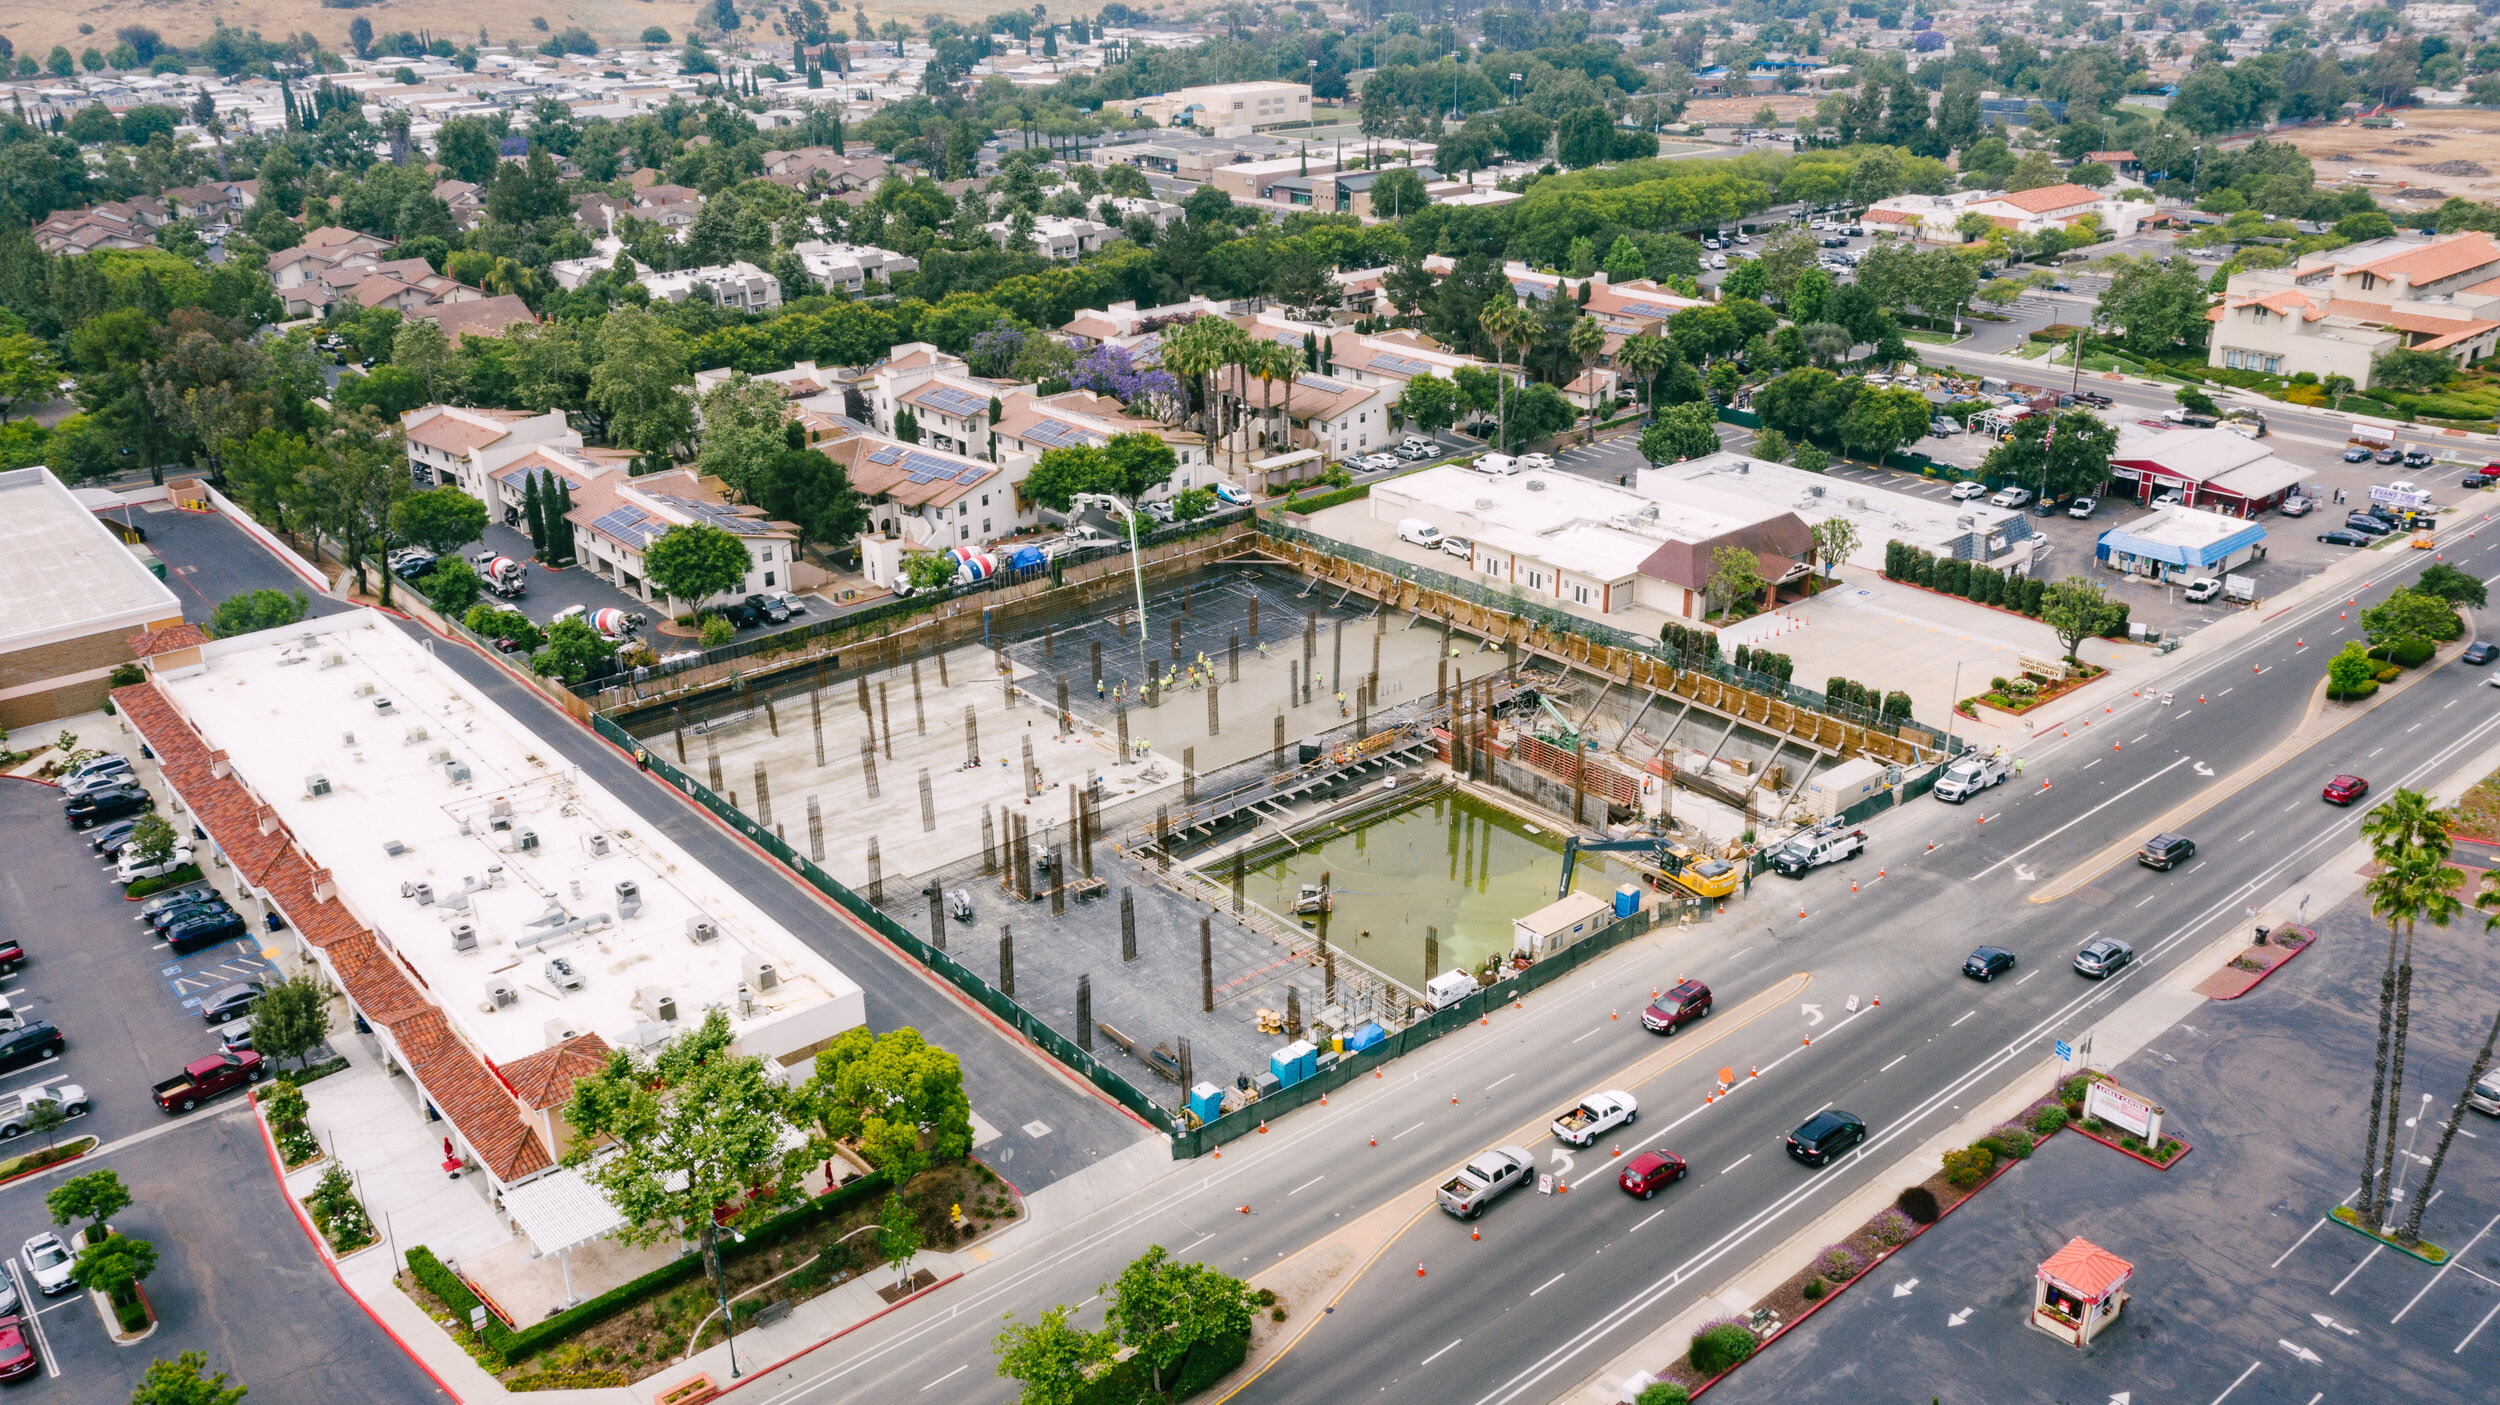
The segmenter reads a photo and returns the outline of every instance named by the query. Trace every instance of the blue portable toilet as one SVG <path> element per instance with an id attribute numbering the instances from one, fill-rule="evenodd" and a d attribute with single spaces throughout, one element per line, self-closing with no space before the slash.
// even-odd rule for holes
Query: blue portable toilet
<path id="1" fill-rule="evenodd" d="M 1046 564 L 1046 558 L 1039 547 L 1028 545 L 1017 549 L 1008 555 L 1004 563 L 1006 569 L 1013 571 L 1039 568 Z"/>
<path id="2" fill-rule="evenodd" d="M 1271 1054 L 1271 1071 L 1281 1086 L 1290 1087 L 1312 1076 L 1316 1069 L 1316 1047 L 1307 1041 L 1297 1041 L 1280 1047 Z"/>
<path id="3" fill-rule="evenodd" d="M 1221 1116 L 1222 1089 L 1217 1085 L 1201 1081 L 1190 1090 L 1187 1106 L 1190 1113 L 1202 1124 L 1210 1123 Z"/>
<path id="4" fill-rule="evenodd" d="M 1614 915 L 1619 919 L 1634 915 L 1639 910 L 1640 890 L 1636 884 L 1627 883 L 1619 886 L 1614 895 Z"/>

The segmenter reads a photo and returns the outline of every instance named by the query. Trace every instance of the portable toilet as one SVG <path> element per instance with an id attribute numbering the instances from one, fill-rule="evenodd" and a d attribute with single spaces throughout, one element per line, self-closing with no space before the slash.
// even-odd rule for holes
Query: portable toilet
<path id="1" fill-rule="evenodd" d="M 1640 888 L 1635 884 L 1627 883 L 1618 887 L 1614 896 L 1614 916 L 1618 919 L 1630 917 L 1638 911 L 1640 900 Z"/>
<path id="2" fill-rule="evenodd" d="M 1316 1047 L 1308 1041 L 1295 1041 L 1279 1048 L 1271 1054 L 1270 1070 L 1282 1087 L 1290 1087 L 1310 1077 L 1315 1069 Z"/>
<path id="3" fill-rule="evenodd" d="M 1187 1107 L 1189 1111 L 1202 1125 L 1210 1123 L 1221 1116 L 1222 1088 L 1209 1082 L 1200 1082 L 1190 1090 Z"/>
<path id="4" fill-rule="evenodd" d="M 1453 970 L 1427 980 L 1425 990 L 1427 1002 L 1434 1010 L 1444 1009 L 1477 992 L 1479 987 L 1475 979 L 1463 971 Z"/>

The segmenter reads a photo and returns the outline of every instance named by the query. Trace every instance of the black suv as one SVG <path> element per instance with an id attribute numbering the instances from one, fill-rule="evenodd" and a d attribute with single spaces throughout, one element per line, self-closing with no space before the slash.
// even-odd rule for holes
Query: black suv
<path id="1" fill-rule="evenodd" d="M 64 811 L 73 828 L 84 830 L 106 821 L 137 814 L 152 809 L 155 802 L 145 790 L 136 786 L 107 788 L 74 797 L 65 804 Z"/>
<path id="2" fill-rule="evenodd" d="M 1811 1166 L 1822 1166 L 1867 1138 L 1866 1124 L 1853 1114 L 1835 1109 L 1828 1109 L 1814 1115 L 1787 1139 L 1787 1150 L 1792 1157 Z"/>
<path id="3" fill-rule="evenodd" d="M 225 941 L 241 938 L 248 934 L 248 926 L 237 912 L 228 909 L 222 912 L 211 910 L 177 922 L 165 930 L 165 938 L 170 948 L 178 954 L 186 954 Z"/>
<path id="4" fill-rule="evenodd" d="M 2141 865 L 2166 871 L 2192 857 L 2196 851 L 2193 841 L 2181 835 L 2164 833 L 2156 836 L 2145 844 L 2137 856 Z"/>
<path id="5" fill-rule="evenodd" d="M 1963 974 L 1983 982 L 1991 982 L 1999 974 L 2012 971 L 2016 963 L 2015 954 L 1996 946 L 1980 946 L 1967 958 L 1962 968 Z"/>
<path id="6" fill-rule="evenodd" d="M 0 1072 L 12 1071 L 43 1060 L 57 1057 L 65 1047 L 65 1039 L 54 1025 L 46 1021 L 34 1020 L 19 1029 L 0 1034 Z"/>
<path id="7" fill-rule="evenodd" d="M 161 933 L 193 920 L 230 914 L 233 910 L 228 902 L 220 895 L 214 892 L 195 896 L 192 900 L 163 909 L 145 917 L 152 933 Z"/>
<path id="8" fill-rule="evenodd" d="M 774 624 L 786 623 L 790 617 L 788 610 L 777 598 L 756 594 L 745 597 L 742 603 L 755 612 L 765 621 Z"/>

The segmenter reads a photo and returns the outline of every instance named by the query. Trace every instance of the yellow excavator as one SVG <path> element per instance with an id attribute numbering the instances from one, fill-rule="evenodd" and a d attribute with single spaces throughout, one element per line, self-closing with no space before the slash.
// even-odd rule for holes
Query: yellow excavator
<path id="1" fill-rule="evenodd" d="M 1735 891 L 1744 876 L 1741 866 L 1735 862 L 1709 856 L 1660 834 L 1619 840 L 1584 840 L 1574 836 L 1566 839 L 1557 900 L 1569 894 L 1578 855 L 1585 852 L 1644 854 L 1675 883 L 1702 898 L 1721 898 Z"/>

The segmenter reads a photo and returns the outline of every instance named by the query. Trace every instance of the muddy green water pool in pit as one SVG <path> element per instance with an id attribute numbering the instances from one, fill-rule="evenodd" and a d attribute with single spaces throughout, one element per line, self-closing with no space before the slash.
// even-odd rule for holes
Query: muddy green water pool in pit
<path id="1" fill-rule="evenodd" d="M 1438 929 L 1440 971 L 1475 968 L 1491 954 L 1510 951 L 1514 919 L 1553 903 L 1560 875 L 1564 836 L 1461 794 L 1446 792 L 1431 801 L 1315 842 L 1305 835 L 1303 849 L 1246 875 L 1247 898 L 1286 918 L 1305 884 L 1317 884 L 1325 872 L 1336 899 L 1328 927 L 1331 944 L 1414 990 L 1432 973 L 1425 970 L 1426 928 Z M 1582 855 L 1575 871 L 1573 889 L 1606 899 L 1634 873 L 1600 855 Z"/>

